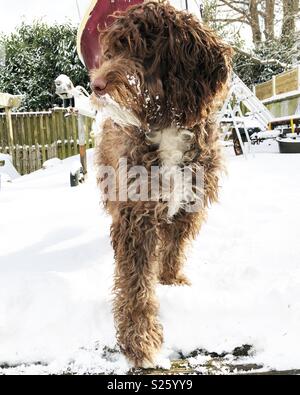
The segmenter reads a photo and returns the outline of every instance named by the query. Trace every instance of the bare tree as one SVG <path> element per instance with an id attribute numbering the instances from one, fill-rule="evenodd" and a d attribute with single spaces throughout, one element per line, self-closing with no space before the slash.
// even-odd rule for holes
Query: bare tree
<path id="1" fill-rule="evenodd" d="M 282 34 L 284 38 L 295 34 L 296 30 L 296 19 L 299 12 L 299 0 L 282 0 L 283 10 Z"/>
<path id="2" fill-rule="evenodd" d="M 212 28 L 217 29 L 235 49 L 235 59 L 234 66 L 236 71 L 249 85 L 255 83 L 264 81 L 270 78 L 274 74 L 279 73 L 290 68 L 295 64 L 299 64 L 300 58 L 299 50 L 297 47 L 297 18 L 299 18 L 299 0 L 204 0 L 204 10 L 205 22 L 210 24 Z M 239 35 L 240 29 L 247 25 L 252 34 L 253 49 L 245 48 L 243 36 Z"/>
<path id="3" fill-rule="evenodd" d="M 275 37 L 275 0 L 266 0 L 265 3 L 265 12 L 264 17 L 265 25 L 265 29 L 264 33 L 267 40 L 273 40 Z"/>
<path id="4" fill-rule="evenodd" d="M 210 4 L 210 18 L 213 14 L 212 10 L 217 10 L 211 20 L 212 22 L 220 24 L 220 26 L 226 26 L 239 23 L 248 25 L 251 29 L 252 33 L 252 40 L 256 47 L 264 40 L 273 40 L 276 38 L 275 29 L 276 23 L 280 22 L 282 26 L 281 32 L 283 37 L 289 37 L 295 33 L 296 29 L 296 21 L 299 14 L 299 0 L 217 0 L 206 0 L 206 5 Z M 280 29 L 276 29 L 278 33 Z"/>
<path id="5" fill-rule="evenodd" d="M 260 18 L 262 15 L 262 3 L 267 0 L 235 0 L 231 1 L 225 0 L 218 0 L 217 3 L 221 15 L 225 16 L 221 18 L 219 17 L 215 19 L 216 22 L 225 23 L 225 24 L 232 23 L 240 23 L 249 25 L 251 29 L 253 41 L 256 45 L 262 41 L 262 33 L 261 29 Z M 274 1 L 276 0 L 269 0 Z"/>
<path id="6" fill-rule="evenodd" d="M 259 10 L 258 7 L 261 1 L 257 0 L 250 0 L 249 3 L 249 20 L 252 31 L 253 40 L 254 44 L 260 43 L 262 40 L 262 34 L 260 26 L 259 14 Z"/>

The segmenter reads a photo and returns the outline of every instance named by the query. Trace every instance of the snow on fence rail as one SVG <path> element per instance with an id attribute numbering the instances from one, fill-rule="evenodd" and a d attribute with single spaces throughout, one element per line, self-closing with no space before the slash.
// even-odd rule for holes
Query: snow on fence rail
<path id="1" fill-rule="evenodd" d="M 14 165 L 20 174 L 28 174 L 41 168 L 44 161 L 56 157 L 63 159 L 75 155 L 79 153 L 78 129 L 77 117 L 74 115 L 65 116 L 67 111 L 63 109 L 55 109 L 50 111 L 36 112 L 12 113 L 13 139 L 11 143 L 5 113 L 0 113 L 0 153 L 9 154 L 12 156 Z M 94 139 L 90 136 L 92 119 L 85 117 L 85 125 L 87 148 L 92 148 L 94 145 Z"/>

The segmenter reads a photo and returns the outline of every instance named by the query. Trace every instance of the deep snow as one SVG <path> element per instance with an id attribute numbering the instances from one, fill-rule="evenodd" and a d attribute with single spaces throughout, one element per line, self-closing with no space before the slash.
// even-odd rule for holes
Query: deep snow
<path id="1" fill-rule="evenodd" d="M 228 157 L 228 175 L 222 179 L 220 202 L 210 209 L 207 223 L 189 251 L 186 271 L 193 283 L 192 287 L 180 288 L 157 286 L 161 309 L 160 314 L 165 333 L 164 356 L 175 358 L 178 351 L 186 354 L 198 348 L 216 352 L 229 351 L 243 344 L 254 344 L 254 354 L 250 361 L 263 363 L 266 367 L 284 369 L 300 367 L 300 267 L 299 263 L 300 251 L 299 235 L 300 213 L 300 155 L 260 154 L 253 157 Z M 115 335 L 111 311 L 111 290 L 113 270 L 113 254 L 109 238 L 110 219 L 102 210 L 92 170 L 87 183 L 71 190 L 69 186 L 69 172 L 75 162 L 74 158 L 61 162 L 53 163 L 45 169 L 2 185 L 0 193 L 0 365 L 8 364 L 17 368 L 0 369 L 0 373 L 60 373 L 68 370 L 81 373 L 125 373 L 129 366 L 120 354 L 104 350 L 104 346 L 111 348 L 115 347 Z M 92 150 L 88 159 L 92 166 Z"/>

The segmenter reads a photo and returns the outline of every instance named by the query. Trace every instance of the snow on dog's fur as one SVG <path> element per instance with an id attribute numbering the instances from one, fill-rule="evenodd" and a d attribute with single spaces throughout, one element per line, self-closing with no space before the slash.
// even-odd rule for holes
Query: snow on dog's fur
<path id="1" fill-rule="evenodd" d="M 101 166 L 110 166 L 119 174 L 119 158 L 126 158 L 128 169 L 134 166 L 144 166 L 150 172 L 152 166 L 160 166 L 163 174 L 186 166 L 193 171 L 202 166 L 204 173 L 204 196 L 201 209 L 196 212 L 188 212 L 174 190 L 168 202 L 161 198 L 156 201 L 106 201 L 105 205 L 113 220 L 111 234 L 115 255 L 114 313 L 118 342 L 123 352 L 136 367 L 154 365 L 163 341 L 162 327 L 158 320 L 158 303 L 155 293 L 156 281 L 168 285 L 184 285 L 190 283 L 181 271 L 184 261 L 184 250 L 187 242 L 195 237 L 204 221 L 208 204 L 217 200 L 218 190 L 218 177 L 221 167 L 221 159 L 217 130 L 214 120 L 214 113 L 226 91 L 232 54 L 230 48 L 225 44 L 208 28 L 187 12 L 177 10 L 165 2 L 148 2 L 130 8 L 125 12 L 115 14 L 114 23 L 101 34 L 102 60 L 100 67 L 91 72 L 94 104 L 99 111 L 101 131 L 96 150 L 96 165 Z M 150 174 L 147 183 L 151 186 Z"/>

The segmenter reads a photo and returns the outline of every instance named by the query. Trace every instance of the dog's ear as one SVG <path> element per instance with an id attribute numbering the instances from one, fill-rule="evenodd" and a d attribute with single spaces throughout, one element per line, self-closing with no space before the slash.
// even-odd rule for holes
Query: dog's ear
<path id="1" fill-rule="evenodd" d="M 231 64 L 233 52 L 230 46 L 225 43 L 212 31 L 205 26 L 200 24 L 194 27 L 190 33 L 191 40 L 193 44 L 193 55 L 197 59 L 197 63 L 195 73 L 195 80 L 201 84 L 205 83 L 210 90 L 210 94 L 213 96 L 221 92 L 224 86 L 228 81 L 231 71 Z"/>
<path id="2" fill-rule="evenodd" d="M 184 109 L 182 116 L 182 121 L 188 124 L 199 121 L 199 118 L 204 117 L 217 96 L 222 94 L 229 78 L 231 71 L 231 67 L 232 51 L 229 45 L 225 44 L 213 31 L 203 25 L 192 15 L 185 13 L 179 13 L 175 20 L 170 20 L 168 28 L 168 34 L 169 38 L 168 43 L 164 48 L 162 63 L 165 70 L 165 80 L 166 96 L 172 97 L 172 102 L 177 110 Z"/>

